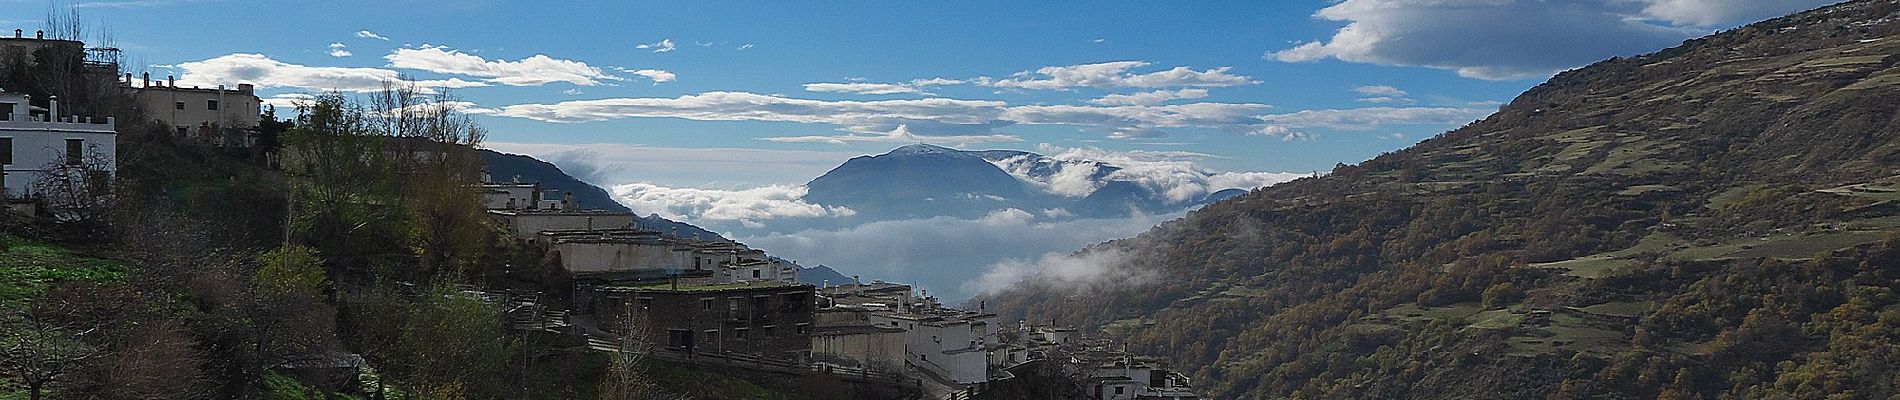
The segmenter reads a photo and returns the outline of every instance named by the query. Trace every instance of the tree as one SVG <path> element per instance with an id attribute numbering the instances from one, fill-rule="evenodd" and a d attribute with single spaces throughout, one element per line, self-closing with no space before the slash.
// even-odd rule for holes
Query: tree
<path id="1" fill-rule="evenodd" d="M 615 341 L 616 351 L 611 353 L 611 358 L 599 387 L 601 400 L 644 400 L 685 399 L 690 397 L 664 391 L 652 380 L 647 376 L 646 357 L 655 349 L 651 328 L 629 307 L 623 312 L 616 330 L 618 336 Z"/>
<path id="2" fill-rule="evenodd" d="M 99 350 L 80 339 L 94 330 L 76 332 L 42 318 L 17 313 L 1 317 L 0 323 L 0 364 L 27 385 L 31 400 L 39 400 L 45 387 L 76 371 L 91 359 L 99 355 Z"/>
<path id="3" fill-rule="evenodd" d="M 56 154 L 41 168 L 44 172 L 38 175 L 30 185 L 33 194 L 40 197 L 50 212 L 57 218 L 79 228 L 79 237 L 103 237 L 105 219 L 114 202 L 113 161 L 107 158 L 98 145 L 92 144 L 79 154 L 66 154 L 64 149 L 54 150 Z"/>

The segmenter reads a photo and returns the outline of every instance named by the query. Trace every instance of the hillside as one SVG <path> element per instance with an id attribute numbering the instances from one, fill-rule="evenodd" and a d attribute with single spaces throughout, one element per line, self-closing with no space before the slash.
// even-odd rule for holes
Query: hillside
<path id="1" fill-rule="evenodd" d="M 504 153 L 481 148 L 480 153 L 493 179 L 506 181 L 518 177 L 525 182 L 541 182 L 545 190 L 554 193 L 572 192 L 582 207 L 625 212 L 633 212 L 627 207 L 614 200 L 606 190 L 573 177 L 552 164 L 529 156 Z M 671 220 L 652 214 L 638 217 L 643 225 L 664 232 L 677 232 L 682 236 L 697 237 L 708 240 L 728 240 L 721 235 L 691 224 Z"/>
<path id="2" fill-rule="evenodd" d="M 1614 59 L 1561 74 L 1523 94 L 1484 120 L 1366 162 L 1221 201 L 1133 239 L 1110 242 L 1083 251 L 1122 256 L 1117 275 L 1077 287 L 1073 275 L 1032 282 L 986 299 L 1006 317 L 1100 328 L 1139 352 L 1168 355 L 1215 398 L 1617 398 L 1820 397 L 1827 393 L 1883 399 L 1900 393 L 1894 359 L 1900 356 L 1900 238 L 1900 100 L 1900 1 L 1856 1 L 1735 29 L 1644 56 Z"/>

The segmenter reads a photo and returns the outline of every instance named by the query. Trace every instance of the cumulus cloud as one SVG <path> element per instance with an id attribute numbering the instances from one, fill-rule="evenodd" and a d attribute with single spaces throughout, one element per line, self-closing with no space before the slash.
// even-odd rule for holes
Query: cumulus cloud
<path id="1" fill-rule="evenodd" d="M 729 190 L 667 187 L 646 183 L 633 183 L 614 186 L 612 190 L 615 200 L 642 214 L 657 214 L 670 218 L 683 218 L 695 220 L 729 220 L 754 225 L 766 220 L 789 218 L 837 217 L 856 215 L 854 210 L 840 206 L 826 206 L 805 202 L 800 198 L 808 191 L 804 186 L 775 185 L 739 190 Z"/>
<path id="2" fill-rule="evenodd" d="M 333 57 L 341 58 L 353 55 L 353 53 L 347 50 L 347 46 L 341 43 L 332 43 L 328 45 L 327 54 Z"/>
<path id="3" fill-rule="evenodd" d="M 676 49 L 676 44 L 669 38 L 653 43 L 645 43 L 637 44 L 635 47 L 639 49 L 652 49 L 652 52 L 661 53 L 670 52 Z"/>
<path id="4" fill-rule="evenodd" d="M 1172 203 L 1185 203 L 1201 199 L 1216 191 L 1233 188 L 1250 190 L 1300 178 L 1305 174 L 1285 172 L 1221 172 L 1202 167 L 1196 161 L 1216 157 L 1209 154 L 1179 151 L 1157 151 L 1143 150 L 1115 151 L 1092 147 L 1062 147 L 1044 143 L 1038 146 L 1037 152 L 1043 154 L 1046 159 L 1023 156 L 991 161 L 998 167 L 1027 182 L 1050 193 L 1067 197 L 1083 197 L 1093 193 L 1108 181 L 1124 181 L 1133 182 L 1153 192 L 1162 194 Z M 1040 175 L 1035 171 L 1051 171 Z"/>
<path id="5" fill-rule="evenodd" d="M 1184 87 L 1219 87 L 1245 85 L 1255 83 L 1250 77 L 1229 74 L 1230 67 L 1221 67 L 1198 71 L 1185 67 L 1177 67 L 1168 70 L 1137 74 L 1129 70 L 1152 65 L 1144 61 L 1116 61 L 1100 63 L 1063 66 L 1050 66 L 1039 68 L 1032 73 L 1028 71 L 1020 72 L 1005 79 L 979 78 L 975 81 L 980 85 L 995 87 L 1050 90 L 1083 87 L 1111 88 L 1116 87 L 1149 88 Z"/>
<path id="6" fill-rule="evenodd" d="M 1306 62 L 1327 59 L 1383 65 L 1428 67 L 1456 71 L 1460 76 L 1490 80 L 1540 78 L 1611 56 L 1635 54 L 1660 49 L 1719 27 L 1826 4 L 1832 0 L 1591 0 L 1567 1 L 1464 0 L 1345 0 L 1317 11 L 1315 18 L 1348 23 L 1326 40 L 1302 43 L 1292 48 L 1270 53 L 1266 58 L 1289 62 Z"/>
<path id="7" fill-rule="evenodd" d="M 391 40 L 388 38 L 368 30 L 360 30 L 355 33 L 355 37 L 362 38 L 380 40 L 386 41 Z"/>
<path id="8" fill-rule="evenodd" d="M 610 80 L 617 79 L 583 62 L 553 58 L 539 54 L 515 61 L 501 60 L 492 60 L 445 47 L 424 45 L 424 47 L 399 49 L 384 57 L 392 67 L 485 78 L 492 82 L 513 86 L 537 86 L 557 82 L 565 82 L 585 86 L 599 85 L 599 80 Z"/>
<path id="9" fill-rule="evenodd" d="M 250 83 L 263 88 L 291 88 L 320 91 L 335 90 L 350 92 L 371 92 L 383 90 L 383 82 L 399 81 L 401 77 L 397 71 L 375 68 L 331 67 L 315 67 L 281 62 L 260 54 L 237 53 L 200 61 L 180 63 L 176 67 L 181 70 L 180 85 L 211 87 L 222 84 Z M 426 90 L 433 88 L 459 88 L 487 86 L 483 83 L 452 78 L 445 80 L 423 80 L 415 83 Z"/>
<path id="10" fill-rule="evenodd" d="M 646 69 L 632 70 L 623 68 L 621 71 L 648 78 L 656 84 L 675 81 L 678 75 L 668 71 L 655 69 Z"/>
<path id="11" fill-rule="evenodd" d="M 1002 119 L 1016 123 L 1091 126 L 1109 130 L 1109 137 L 1117 139 L 1143 138 L 1165 136 L 1164 128 L 1212 128 L 1233 131 L 1244 131 L 1263 122 L 1256 115 L 1271 107 L 1261 104 L 1237 103 L 1191 103 L 1174 105 L 1101 107 L 1068 105 L 1030 105 L 1010 107 L 1001 115 Z"/>
<path id="12" fill-rule="evenodd" d="M 1208 93 L 1207 89 L 1196 89 L 1190 88 L 1177 90 L 1160 90 L 1130 94 L 1110 94 L 1100 98 L 1090 100 L 1089 103 L 1104 105 L 1152 105 L 1179 99 L 1197 99 L 1207 97 Z"/>
<path id="13" fill-rule="evenodd" d="M 806 91 L 818 92 L 849 93 L 871 95 L 896 94 L 930 94 L 923 91 L 928 86 L 952 85 L 965 83 L 966 81 L 942 78 L 932 78 L 928 79 L 918 79 L 902 83 L 870 83 L 853 81 L 846 83 L 814 83 L 802 85 Z"/>
<path id="14" fill-rule="evenodd" d="M 1181 213 L 1158 216 L 1140 215 L 1124 218 L 1100 219 L 1043 220 L 1028 211 L 1010 209 L 994 212 L 982 218 L 966 219 L 944 217 L 872 222 L 845 228 L 804 230 L 791 233 L 736 235 L 736 239 L 776 255 L 808 264 L 825 264 L 847 275 L 858 275 L 914 284 L 944 298 L 964 299 L 976 294 L 985 285 L 969 283 L 981 281 L 988 266 L 1010 260 L 1034 260 L 1047 253 L 1066 252 L 1103 241 L 1132 237 L 1164 221 L 1180 217 Z M 984 249 L 977 253 L 968 249 Z"/>

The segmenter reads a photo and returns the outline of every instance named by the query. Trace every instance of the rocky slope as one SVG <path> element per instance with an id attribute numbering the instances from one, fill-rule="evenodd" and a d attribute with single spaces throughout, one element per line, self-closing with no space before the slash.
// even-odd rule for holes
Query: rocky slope
<path id="1" fill-rule="evenodd" d="M 987 298 L 1014 318 L 1099 328 L 1141 352 L 1166 355 L 1193 373 L 1214 398 L 1622 398 L 1821 397 L 1887 398 L 1899 393 L 1900 325 L 1900 204 L 1900 13 L 1894 0 L 1852 2 L 1743 27 L 1644 56 L 1614 59 L 1561 74 L 1517 97 L 1491 117 L 1373 160 L 1215 203 L 1139 237 L 1090 247 L 1085 253 L 1112 256 L 1114 275 L 1088 279 L 1046 277 Z"/>

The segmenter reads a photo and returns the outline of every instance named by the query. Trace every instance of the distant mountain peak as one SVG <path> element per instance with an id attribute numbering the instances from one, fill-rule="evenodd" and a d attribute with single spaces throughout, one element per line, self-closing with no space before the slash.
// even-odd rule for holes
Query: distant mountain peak
<path id="1" fill-rule="evenodd" d="M 931 154 L 956 153 L 962 153 L 962 151 L 935 145 L 924 143 L 918 143 L 899 147 L 885 154 L 886 155 L 908 155 Z"/>

